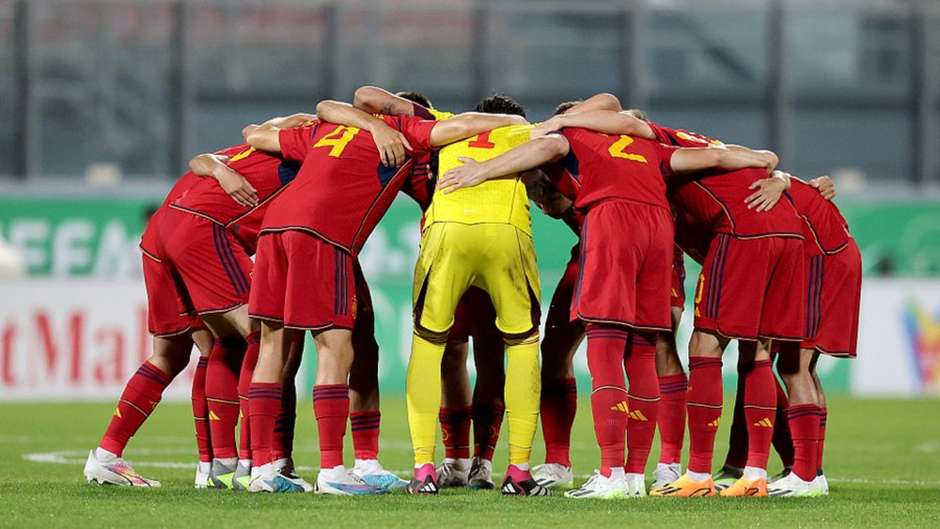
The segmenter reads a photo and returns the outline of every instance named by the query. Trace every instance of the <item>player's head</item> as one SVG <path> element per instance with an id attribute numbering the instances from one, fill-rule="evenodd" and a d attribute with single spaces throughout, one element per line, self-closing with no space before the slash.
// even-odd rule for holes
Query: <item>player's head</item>
<path id="1" fill-rule="evenodd" d="M 581 100 L 574 100 L 570 101 L 563 102 L 556 106 L 553 112 L 553 116 L 563 114 L 569 110 L 576 105 L 582 102 Z"/>
<path id="2" fill-rule="evenodd" d="M 528 197 L 534 202 L 549 216 L 555 218 L 560 218 L 571 208 L 573 204 L 571 200 L 561 193 L 544 172 L 540 169 L 533 169 L 520 174 L 526 186 Z"/>
<path id="3" fill-rule="evenodd" d="M 397 96 L 403 98 L 418 104 L 425 107 L 429 109 L 434 108 L 428 97 L 422 93 L 417 91 L 401 91 L 394 94 Z"/>
<path id="4" fill-rule="evenodd" d="M 624 112 L 646 122 L 651 121 L 646 113 L 639 109 L 629 109 Z"/>
<path id="5" fill-rule="evenodd" d="M 501 94 L 495 94 L 484 99 L 476 106 L 475 111 L 484 113 L 505 114 L 518 115 L 526 118 L 525 111 L 521 104 L 512 98 Z"/>

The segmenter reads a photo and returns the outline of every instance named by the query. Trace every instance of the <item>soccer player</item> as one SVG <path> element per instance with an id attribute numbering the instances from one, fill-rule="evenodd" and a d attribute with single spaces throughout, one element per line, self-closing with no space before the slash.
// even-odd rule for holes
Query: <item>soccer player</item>
<path id="1" fill-rule="evenodd" d="M 492 460 L 505 410 L 503 395 L 505 375 L 503 366 L 504 356 L 502 335 L 495 325 L 495 308 L 486 292 L 471 286 L 457 305 L 454 325 L 448 335 L 442 363 L 442 404 L 439 412 L 445 456 L 437 470 L 441 487 L 468 487 L 476 489 L 491 489 L 495 487 L 492 477 Z M 435 109 L 428 98 L 419 92 L 401 92 L 394 94 L 376 86 L 363 86 L 355 91 L 354 106 L 370 113 L 415 116 L 431 119 L 449 119 L 453 114 Z M 509 101 L 504 96 L 492 96 L 481 101 L 476 108 L 477 112 L 502 112 Z M 433 174 L 437 165 L 436 153 L 423 153 L 415 160 L 415 171 Z M 466 365 L 471 335 L 473 339 L 477 381 L 471 391 Z M 469 458 L 471 422 L 473 430 L 473 459 Z M 419 204 L 424 212 L 429 205 L 427 201 Z"/>
<path id="2" fill-rule="evenodd" d="M 581 123 L 535 139 L 503 155 L 483 163 L 470 161 L 444 175 L 438 186 L 446 192 L 559 160 L 581 183 L 574 205 L 587 211 L 582 230 L 582 261 L 571 314 L 587 323 L 588 361 L 593 383 L 592 404 L 596 433 L 601 450 L 601 469 L 579 489 L 565 493 L 572 498 L 610 498 L 645 495 L 644 470 L 653 436 L 652 429 L 641 430 L 645 435 L 631 437 L 626 469 L 624 462 L 624 440 L 628 413 L 656 425 L 659 391 L 655 362 L 656 332 L 671 329 L 669 302 L 670 271 L 673 252 L 672 219 L 666 199 L 664 174 L 687 173 L 712 168 L 731 170 L 749 167 L 766 169 L 777 162 L 772 153 L 711 148 L 676 148 L 622 134 L 611 135 L 580 127 Z M 620 113 L 594 110 L 596 116 L 617 121 Z M 623 371 L 624 362 L 630 383 L 630 394 L 625 389 Z"/>
<path id="3" fill-rule="evenodd" d="M 769 484 L 769 495 L 777 497 L 797 497 L 828 495 L 828 484 L 822 469 L 822 456 L 827 418 L 825 395 L 815 370 L 816 363 L 820 354 L 852 359 L 856 353 L 857 332 L 862 268 L 860 250 L 850 234 L 845 220 L 831 199 L 836 191 L 829 177 L 821 177 L 808 182 L 787 175 L 786 181 L 776 180 L 767 183 L 779 190 L 785 189 L 804 222 L 806 233 L 804 248 L 806 263 L 806 286 L 805 303 L 807 314 L 805 338 L 801 343 L 787 342 L 782 344 L 776 367 L 787 388 L 790 403 L 785 411 L 794 449 L 792 469 L 783 477 Z"/>
<path id="4" fill-rule="evenodd" d="M 766 467 L 773 427 L 776 395 L 774 377 L 770 366 L 769 339 L 792 340 L 799 336 L 803 317 L 792 287 L 793 282 L 802 283 L 801 228 L 798 218 L 789 203 L 773 208 L 780 195 L 764 193 L 766 173 L 762 170 L 742 170 L 688 176 L 670 180 L 670 198 L 682 222 L 716 233 L 707 254 L 696 297 L 695 329 L 690 345 L 690 364 L 692 371 L 688 401 L 691 452 L 688 472 L 676 481 L 652 490 L 654 495 L 698 496 L 715 494 L 711 475 L 711 454 L 721 408 L 721 355 L 730 337 L 739 339 L 741 355 L 748 366 L 745 373 L 746 412 L 751 443 L 744 475 L 721 494 L 727 496 L 766 495 Z M 710 139 L 684 131 L 669 129 L 626 114 L 618 114 L 621 118 L 608 120 L 607 125 L 619 125 L 617 130 L 681 146 L 710 145 Z M 580 115 L 578 119 L 589 122 L 590 116 Z M 748 150 L 732 145 L 731 151 Z"/>
<path id="5" fill-rule="evenodd" d="M 90 453 L 83 472 L 88 481 L 136 486 L 159 486 L 159 482 L 142 477 L 121 456 L 126 445 L 160 401 L 164 389 L 186 366 L 194 341 L 202 352 L 194 380 L 193 405 L 200 450 L 200 464 L 197 469 L 196 486 L 200 488 L 208 484 L 212 458 L 226 456 L 226 450 L 234 451 L 234 420 L 228 422 L 226 431 L 215 428 L 213 418 L 227 413 L 213 404 L 209 366 L 231 338 L 233 324 L 225 318 L 228 312 L 237 313 L 238 306 L 247 300 L 247 273 L 250 263 L 232 234 L 215 219 L 195 215 L 178 209 L 177 203 L 217 194 L 223 198 L 216 203 L 223 208 L 236 206 L 243 213 L 257 205 L 257 194 L 243 176 L 229 169 L 215 174 L 216 180 L 202 179 L 200 165 L 208 155 L 199 155 L 191 161 L 192 170 L 183 175 L 150 220 L 141 241 L 144 276 L 147 288 L 149 330 L 154 337 L 153 354 L 138 370 L 128 383 L 98 448 Z M 207 330 L 193 330 L 193 314 L 199 314 L 216 335 L 228 338 L 213 341 Z M 222 152 L 229 154 L 244 151 L 248 146 L 236 146 Z M 212 428 L 219 434 L 214 446 L 210 444 Z M 232 438 L 231 445 L 226 444 L 224 433 Z M 240 329 L 247 333 L 247 317 Z M 293 116 L 294 121 L 308 118 Z"/>
<path id="6" fill-rule="evenodd" d="M 379 492 L 343 466 L 343 439 L 349 412 L 348 380 L 353 353 L 352 333 L 357 297 L 352 270 L 356 255 L 401 188 L 412 194 L 426 191 L 426 182 L 411 182 L 413 160 L 405 152 L 407 146 L 422 151 L 515 121 L 509 116 L 461 115 L 441 123 L 412 117 L 372 116 L 342 103 L 321 102 L 317 109 L 321 122 L 311 133 L 273 127 L 248 131 L 247 142 L 260 149 L 281 153 L 288 160 L 303 161 L 297 180 L 277 200 L 266 216 L 261 232 L 250 306 L 251 316 L 262 321 L 261 350 L 249 392 L 253 458 L 250 491 L 290 492 L 298 490 L 277 476 L 270 462 L 270 450 L 286 344 L 292 342 L 306 330 L 314 331 L 318 354 L 317 380 L 314 390 L 314 409 L 318 424 L 321 468 L 315 488 L 318 493 L 345 495 L 373 494 Z"/>

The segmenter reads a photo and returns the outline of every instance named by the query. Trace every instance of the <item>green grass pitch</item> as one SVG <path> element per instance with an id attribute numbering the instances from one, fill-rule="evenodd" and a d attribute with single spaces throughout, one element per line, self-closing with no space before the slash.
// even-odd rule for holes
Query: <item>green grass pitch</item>
<path id="1" fill-rule="evenodd" d="M 557 495 L 547 498 L 503 498 L 495 491 L 477 492 L 446 490 L 437 497 L 409 497 L 405 492 L 381 497 L 341 498 L 311 495 L 251 495 L 192 488 L 195 451 L 189 407 L 181 404 L 161 405 L 124 454 L 143 474 L 163 481 L 162 489 L 138 490 L 86 485 L 81 474 L 83 460 L 102 432 L 113 408 L 109 404 L 3 404 L 0 414 L 0 527 L 71 528 L 251 528 L 302 527 L 310 529 L 420 527 L 458 528 L 485 527 L 559 528 L 646 527 L 676 528 L 799 527 L 940 527 L 940 400 L 852 400 L 844 397 L 831 399 L 826 468 L 833 489 L 829 498 L 784 500 L 671 499 L 651 498 L 624 501 L 570 500 Z M 410 451 L 403 400 L 387 399 L 383 408 L 383 462 L 390 469 L 409 469 Z M 577 474 L 590 474 L 597 460 L 587 400 L 583 397 L 573 437 L 573 459 Z M 305 478 L 313 479 L 316 461 L 314 424 L 309 403 L 300 403 L 295 458 Z M 505 443 L 501 443 L 495 467 L 500 471 L 505 463 Z M 722 444 L 716 452 L 716 465 L 725 452 Z M 537 448 L 533 461 L 541 462 L 542 450 Z M 771 472 L 779 471 L 779 462 L 771 461 Z"/>

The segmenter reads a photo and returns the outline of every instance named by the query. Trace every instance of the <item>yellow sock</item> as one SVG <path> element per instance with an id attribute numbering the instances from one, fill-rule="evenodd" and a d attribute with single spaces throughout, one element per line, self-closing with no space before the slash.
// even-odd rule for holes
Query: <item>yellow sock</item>
<path id="1" fill-rule="evenodd" d="M 537 335 L 520 344 L 507 346 L 507 363 L 504 396 L 509 427 L 509 463 L 515 465 L 528 464 L 534 437 L 537 427 L 540 404 L 540 384 L 539 341 Z"/>
<path id="2" fill-rule="evenodd" d="M 412 350 L 408 366 L 406 391 L 409 426 L 411 434 L 416 466 L 433 463 L 439 410 L 441 401 L 441 365 L 445 344 L 433 343 L 415 334 L 413 337 Z"/>

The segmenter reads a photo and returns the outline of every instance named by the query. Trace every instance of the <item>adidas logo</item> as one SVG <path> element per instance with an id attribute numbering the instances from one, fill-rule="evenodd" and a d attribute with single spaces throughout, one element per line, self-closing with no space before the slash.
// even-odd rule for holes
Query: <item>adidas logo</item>
<path id="1" fill-rule="evenodd" d="M 502 493 L 507 494 L 514 495 L 519 493 L 510 481 L 506 481 L 502 488 Z"/>
<path id="2" fill-rule="evenodd" d="M 619 411 L 625 413 L 629 413 L 628 403 L 625 401 L 621 401 L 610 407 L 611 410 L 615 411 Z"/>
<path id="3" fill-rule="evenodd" d="M 115 408 L 113 415 L 114 416 L 119 418 L 123 418 L 119 408 Z"/>
<path id="4" fill-rule="evenodd" d="M 641 421 L 642 422 L 648 421 L 648 418 L 639 410 L 635 410 L 631 412 L 629 412 L 629 418 L 633 420 Z"/>
<path id="5" fill-rule="evenodd" d="M 752 424 L 755 426 L 762 427 L 773 428 L 773 422 L 768 418 L 764 418 Z"/>
<path id="6" fill-rule="evenodd" d="M 717 418 L 713 421 L 708 423 L 707 426 L 710 427 L 719 428 L 720 418 Z"/>
<path id="7" fill-rule="evenodd" d="M 210 410 L 209 415 L 209 420 L 212 421 L 217 421 L 221 420 L 214 412 Z"/>

